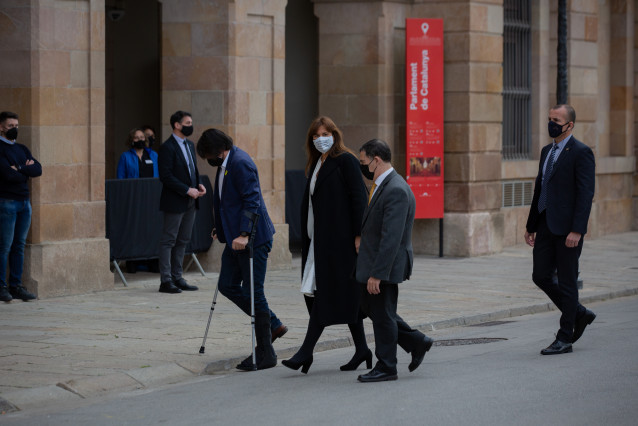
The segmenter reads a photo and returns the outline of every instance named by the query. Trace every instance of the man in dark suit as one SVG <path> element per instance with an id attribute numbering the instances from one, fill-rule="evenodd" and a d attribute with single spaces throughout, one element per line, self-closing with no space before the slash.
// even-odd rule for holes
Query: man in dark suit
<path id="1" fill-rule="evenodd" d="M 253 243 L 253 275 L 257 369 L 266 369 L 276 366 L 277 358 L 271 342 L 284 335 L 288 330 L 270 309 L 264 291 L 264 285 L 268 255 L 271 250 L 275 229 L 269 216 L 262 196 L 257 168 L 254 162 L 246 152 L 236 147 L 230 137 L 218 129 L 207 129 L 202 135 L 197 144 L 197 151 L 200 157 L 207 159 L 210 165 L 217 168 L 214 190 L 214 206 L 215 226 L 212 237 L 226 244 L 222 256 L 218 285 L 219 291 L 239 307 L 246 315 L 251 315 L 250 274 L 250 257 L 247 248 L 253 224 L 250 215 L 258 214 Z M 254 369 L 251 355 L 236 367 L 248 371 Z"/>
<path id="2" fill-rule="evenodd" d="M 368 204 L 363 216 L 356 271 L 357 281 L 361 283 L 362 296 L 361 309 L 372 319 L 375 339 L 375 354 L 378 360 L 374 368 L 368 373 L 357 377 L 360 382 L 377 382 L 397 379 L 397 344 L 413 356 L 408 368 L 412 372 L 420 365 L 427 351 L 431 348 L 433 341 L 418 330 L 412 329 L 397 313 L 398 284 L 409 278 L 412 271 L 413 257 L 411 236 L 415 213 L 415 198 L 410 188 L 402 177 L 396 173 L 391 164 L 391 151 L 384 141 L 374 139 L 365 143 L 360 149 L 359 156 L 361 169 L 364 176 L 373 181 Z"/>
<path id="3" fill-rule="evenodd" d="M 198 198 L 206 194 L 206 189 L 199 181 L 199 175 L 196 162 L 194 144 L 186 138 L 193 133 L 193 123 L 191 115 L 187 112 L 177 111 L 170 118 L 170 123 L 174 133 L 161 145 L 158 155 L 158 165 L 159 177 L 163 185 L 160 200 L 160 209 L 163 213 L 163 228 L 160 240 L 159 263 L 161 282 L 159 291 L 165 293 L 178 293 L 198 290 L 197 286 L 189 285 L 182 277 L 182 264 L 186 246 L 190 240 L 196 211 L 198 207 Z"/>
<path id="4" fill-rule="evenodd" d="M 596 315 L 579 303 L 577 283 L 580 255 L 591 209 L 595 186 L 595 162 L 592 150 L 572 136 L 576 117 L 574 109 L 568 105 L 555 105 L 549 112 L 548 132 L 553 141 L 542 149 L 538 173 L 535 184 L 534 194 L 526 227 L 525 242 L 533 248 L 533 282 L 544 291 L 561 312 L 560 328 L 553 343 L 541 351 L 544 356 L 572 352 L 572 346 L 582 335 L 587 325 L 592 323 Z M 558 275 L 558 285 L 554 284 L 552 277 L 555 270 Z"/>

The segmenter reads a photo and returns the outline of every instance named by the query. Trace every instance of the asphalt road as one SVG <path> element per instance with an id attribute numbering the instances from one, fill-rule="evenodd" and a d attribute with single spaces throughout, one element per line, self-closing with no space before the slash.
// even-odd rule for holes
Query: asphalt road
<path id="1" fill-rule="evenodd" d="M 280 367 L 254 373 L 233 372 L 225 375 L 201 377 L 188 383 L 58 407 L 0 416 L 0 423 L 14 425 L 52 425 L 75 424 L 108 425 L 202 425 L 206 424 L 235 425 L 402 425 L 406 424 L 481 425 L 535 425 L 542 423 L 569 425 L 637 425 L 638 418 L 638 297 L 628 297 L 590 305 L 598 317 L 575 346 L 574 353 L 554 356 L 540 356 L 539 351 L 551 343 L 558 328 L 558 311 L 515 318 L 511 321 L 430 332 L 437 342 L 419 369 L 412 373 L 408 372 L 409 355 L 399 352 L 399 381 L 361 384 L 356 381 L 357 375 L 365 372 L 363 366 L 356 372 L 340 372 L 338 367 L 351 357 L 351 348 L 318 353 L 308 375 Z M 487 343 L 455 339 L 481 339 L 505 339 Z"/>

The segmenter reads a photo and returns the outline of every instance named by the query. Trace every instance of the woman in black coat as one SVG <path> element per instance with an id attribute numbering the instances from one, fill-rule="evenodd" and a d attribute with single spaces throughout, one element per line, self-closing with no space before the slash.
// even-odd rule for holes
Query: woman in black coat
<path id="1" fill-rule="evenodd" d="M 355 344 L 355 354 L 349 363 L 341 366 L 341 370 L 355 370 L 364 360 L 371 369 L 372 354 L 366 343 L 362 317 L 359 313 L 359 287 L 354 279 L 354 270 L 356 262 L 356 247 L 359 243 L 362 217 L 367 201 L 367 191 L 363 181 L 357 157 L 344 144 L 341 132 L 329 117 L 317 117 L 310 126 L 306 141 L 307 164 L 306 169 L 307 182 L 302 205 L 302 290 L 310 315 L 307 333 L 300 349 L 291 359 L 282 361 L 283 365 L 296 370 L 303 366 L 302 372 L 306 374 L 313 360 L 312 356 L 313 350 L 324 328 L 336 324 L 348 324 Z"/>

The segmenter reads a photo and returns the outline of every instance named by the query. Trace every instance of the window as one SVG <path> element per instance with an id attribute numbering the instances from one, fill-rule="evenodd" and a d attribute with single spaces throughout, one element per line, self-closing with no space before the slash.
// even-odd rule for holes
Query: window
<path id="1" fill-rule="evenodd" d="M 507 160 L 524 160 L 529 159 L 531 140 L 531 17 L 530 0 L 504 0 L 503 68 L 503 158 Z"/>

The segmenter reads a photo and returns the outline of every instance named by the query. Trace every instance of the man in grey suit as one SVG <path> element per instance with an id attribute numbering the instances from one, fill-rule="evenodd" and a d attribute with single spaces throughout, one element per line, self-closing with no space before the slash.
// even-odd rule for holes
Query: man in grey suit
<path id="1" fill-rule="evenodd" d="M 356 280 L 361 283 L 362 298 L 360 307 L 372 319 L 375 339 L 377 363 L 370 372 L 358 377 L 359 382 L 372 382 L 397 380 L 397 344 L 413 356 L 408 368 L 410 372 L 414 371 L 421 363 L 427 351 L 431 348 L 433 341 L 418 330 L 412 329 L 397 313 L 398 284 L 409 278 L 412 270 L 413 257 L 411 236 L 415 213 L 415 198 L 410 188 L 402 177 L 396 173 L 391 164 L 391 151 L 386 143 L 378 139 L 374 139 L 365 143 L 360 149 L 359 155 L 361 170 L 364 176 L 373 181 L 369 196 L 368 205 L 363 215 L 360 242 L 356 270 Z"/>

